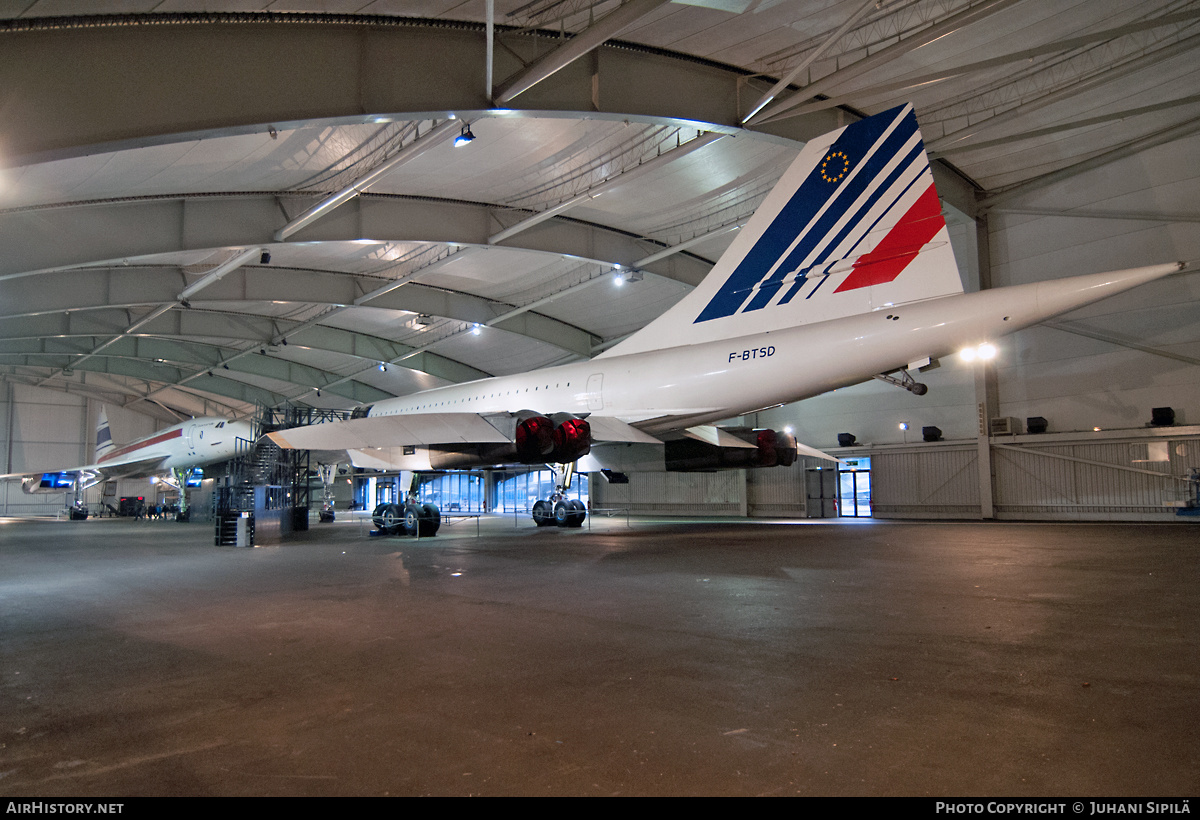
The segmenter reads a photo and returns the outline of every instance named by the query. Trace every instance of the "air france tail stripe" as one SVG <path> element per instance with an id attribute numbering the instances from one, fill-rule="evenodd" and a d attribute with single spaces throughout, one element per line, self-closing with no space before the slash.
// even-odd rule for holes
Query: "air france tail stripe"
<path id="1" fill-rule="evenodd" d="M 894 161 L 895 155 L 917 134 L 915 116 L 898 121 L 893 121 L 880 137 L 865 151 L 857 153 L 853 142 L 845 146 L 841 138 L 835 143 L 830 153 L 840 149 L 853 158 L 860 157 L 849 175 L 830 200 L 823 205 L 790 248 L 786 257 L 778 260 L 758 294 L 744 310 L 758 310 L 769 304 L 781 286 L 781 281 L 786 273 L 804 265 L 804 261 L 828 242 L 830 233 L 852 213 L 857 217 L 862 210 L 868 208 L 882 192 L 877 188 L 880 172 Z"/>
<path id="2" fill-rule="evenodd" d="M 849 257 L 869 235 L 911 187 L 923 170 L 921 142 L 915 133 L 901 161 L 894 164 L 887 177 L 872 196 L 861 200 L 860 206 L 822 250 L 807 266 L 819 264 Z M 871 219 L 874 210 L 879 210 L 879 214 Z"/>
<path id="3" fill-rule="evenodd" d="M 820 165 L 811 169 L 803 181 L 762 232 L 694 321 L 698 323 L 735 314 L 750 300 L 752 310 L 769 303 L 781 286 L 783 278 L 798 268 L 799 262 L 829 241 L 828 234 L 852 211 L 864 212 L 888 187 L 875 188 L 880 170 L 889 166 L 917 133 L 916 117 L 906 106 L 847 127 L 826 152 L 826 163 L 832 163 L 826 174 Z M 786 265 L 784 260 L 796 260 L 796 266 Z M 839 162 L 854 166 L 838 168 Z"/>
<path id="4" fill-rule="evenodd" d="M 815 213 L 809 223 L 805 225 L 788 248 L 786 255 L 776 262 L 766 281 L 771 282 L 781 277 L 784 272 L 804 266 L 802 261 L 827 242 L 830 234 L 836 227 L 845 223 L 852 211 L 859 207 L 865 197 L 875 193 L 881 166 L 885 167 L 892 163 L 898 150 L 896 143 L 906 144 L 911 137 L 915 137 L 917 129 L 915 117 L 908 121 L 902 117 L 895 117 L 882 129 L 877 129 L 875 135 L 864 129 L 860 143 L 845 138 L 850 136 L 850 128 L 829 150 L 827 156 L 837 154 L 848 155 L 853 164 L 847 176 Z M 819 188 L 815 193 L 824 194 Z"/>
<path id="5" fill-rule="evenodd" d="M 865 229 L 865 218 L 870 216 L 870 212 L 860 215 L 864 218 L 851 226 L 858 230 L 846 248 L 843 239 L 850 230 L 845 230 L 838 238 L 840 244 L 834 246 L 834 251 L 828 251 L 808 268 L 826 267 L 829 274 L 837 264 L 853 256 L 854 252 L 905 198 L 912 187 L 923 179 L 931 185 L 931 179 L 926 166 L 915 161 L 923 156 L 923 146 L 918 138 L 903 161 L 894 168 L 884 188 L 890 192 L 897 181 L 903 184 L 898 194 L 891 198 Z M 807 277 L 798 277 L 793 285 L 779 301 L 779 305 L 788 304 L 804 286 Z M 915 169 L 916 175 L 904 183 L 904 177 L 910 175 Z M 811 298 L 819 284 L 805 298 Z M 877 199 L 871 207 L 879 204 Z"/>
<path id="6" fill-rule="evenodd" d="M 840 292 L 893 281 L 908 265 L 945 224 L 941 216 L 941 206 L 935 189 L 931 184 L 878 246 L 855 262 L 854 270 L 834 292 Z"/>
<path id="7" fill-rule="evenodd" d="M 882 147 L 860 165 L 861 171 L 854 184 L 838 195 L 842 207 L 838 211 L 830 210 L 812 226 L 811 238 L 794 249 L 782 266 L 783 271 L 810 267 L 832 259 L 832 252 L 850 232 L 866 234 L 862 220 L 878 202 L 889 194 L 898 177 L 910 169 L 919 156 L 913 149 L 920 149 L 921 142 L 916 132 L 916 122 L 914 117 L 904 125 L 911 127 L 893 132 Z M 902 155 L 905 161 L 897 163 L 897 157 Z"/>

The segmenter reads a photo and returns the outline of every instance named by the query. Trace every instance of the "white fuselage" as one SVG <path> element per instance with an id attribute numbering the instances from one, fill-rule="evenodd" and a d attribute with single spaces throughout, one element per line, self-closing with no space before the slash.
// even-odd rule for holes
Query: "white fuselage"
<path id="1" fill-rule="evenodd" d="M 498 413 L 525 410 L 600 415 L 622 419 L 652 433 L 707 423 L 810 397 L 903 367 L 922 358 L 944 356 L 966 346 L 1002 336 L 1071 309 L 1160 277 L 1178 266 L 1170 265 L 1109 274 L 1100 274 L 937 298 L 813 324 L 720 341 L 596 359 L 512 376 L 490 378 L 374 403 L 369 416 L 423 413 Z"/>
<path id="2" fill-rule="evenodd" d="M 251 423 L 214 417 L 201 417 L 177 424 L 101 456 L 95 465 L 104 474 L 145 475 L 167 470 L 199 467 L 227 460 L 237 455 L 238 439 L 248 442 L 253 441 L 253 429 Z M 143 465 L 149 462 L 158 462 L 156 467 L 137 470 L 133 473 L 123 470 L 127 465 Z"/>

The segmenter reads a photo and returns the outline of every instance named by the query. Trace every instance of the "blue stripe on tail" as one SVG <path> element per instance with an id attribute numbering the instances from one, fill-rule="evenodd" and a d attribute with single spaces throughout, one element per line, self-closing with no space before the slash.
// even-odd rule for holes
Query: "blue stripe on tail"
<path id="1" fill-rule="evenodd" d="M 768 305 L 781 287 L 786 276 L 797 269 L 844 216 L 853 209 L 854 216 L 825 249 L 822 260 L 861 219 L 890 185 L 883 184 L 864 202 L 858 201 L 874 179 L 917 132 L 916 115 L 910 110 L 884 142 L 848 182 L 843 183 L 906 107 L 901 106 L 846 127 L 826 154 L 826 162 L 817 164 L 696 319 L 696 323 L 732 315 L 742 310 L 757 310 Z M 830 206 L 791 253 L 787 250 L 805 228 L 818 219 L 818 213 L 828 202 Z M 910 162 L 907 157 L 887 183 Z M 772 269 L 786 253 L 787 259 L 772 273 Z"/>

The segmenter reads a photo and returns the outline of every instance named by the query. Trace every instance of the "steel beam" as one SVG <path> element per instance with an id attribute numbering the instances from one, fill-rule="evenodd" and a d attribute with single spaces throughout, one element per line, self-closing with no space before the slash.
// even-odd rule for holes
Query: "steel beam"
<path id="1" fill-rule="evenodd" d="M 423 136 L 417 137 L 388 160 L 343 189 L 327 197 L 294 219 L 274 233 L 273 240 L 280 242 L 365 191 L 371 186 L 402 165 L 420 156 L 455 133 L 461 125 L 456 120 L 444 120 Z"/>
<path id="2" fill-rule="evenodd" d="M 807 103 L 792 109 L 792 116 L 800 115 L 856 103 L 859 108 L 864 107 L 864 101 L 880 97 L 889 98 L 896 92 L 912 88 L 929 85 L 968 74 L 1029 61 L 1036 57 L 1057 54 L 1099 43 L 1103 43 L 1128 34 L 1200 19 L 1200 10 L 1168 15 L 1141 22 L 1055 41 L 1031 48 L 922 75 L 912 76 L 893 82 L 872 84 L 870 88 L 851 96 L 833 97 Z"/>
<path id="3" fill-rule="evenodd" d="M 1033 190 L 1037 190 L 1160 145 L 1175 141 L 1200 131 L 1200 118 L 1196 118 L 1167 129 L 1131 141 L 1092 158 L 1014 185 L 999 192 L 981 199 L 978 204 L 980 208 L 990 208 Z"/>
<path id="4" fill-rule="evenodd" d="M 1094 90 L 1108 86 L 1118 80 L 1143 70 L 1163 60 L 1188 53 L 1200 45 L 1200 34 L 1196 34 L 1165 47 L 1099 73 L 1080 81 L 1069 84 L 1035 99 L 984 119 L 978 120 L 963 128 L 926 143 L 928 151 L 945 153 L 951 146 L 1032 113 Z"/>
<path id="5" fill-rule="evenodd" d="M 701 135 L 678 147 L 645 162 L 629 170 L 610 178 L 571 198 L 532 215 L 509 227 L 489 237 L 488 244 L 496 244 L 574 207 L 587 202 L 614 188 L 627 184 L 637 178 L 666 165 L 712 143 L 725 135 L 710 133 Z"/>
<path id="6" fill-rule="evenodd" d="M 467 120 L 494 110 L 485 92 L 486 26 L 463 23 L 449 26 L 391 17 L 361 17 L 359 26 L 323 21 L 318 14 L 257 15 L 251 23 L 234 14 L 196 16 L 195 23 L 155 24 L 160 15 L 131 15 L 110 26 L 64 27 L 49 19 L 3 31 L 5 58 L 0 64 L 0 98 L 6 115 L 0 121 L 0 165 L 9 166 L 218 135 L 261 134 L 319 120 L 334 124 L 397 120 L 443 119 L 454 113 Z M 736 96 L 740 70 L 626 43 L 596 49 L 596 70 L 561 69 L 507 105 L 506 115 L 586 114 L 593 117 L 741 130 Z M 837 127 L 831 115 L 757 129 L 760 136 L 803 141 Z M 524 69 L 516 57 L 500 49 L 494 58 L 500 76 Z M 511 48 L 534 59 L 535 37 L 512 38 Z M 112 71 L 113 54 L 121 54 L 121 72 Z M 363 66 L 388 66 L 386 71 L 364 70 Z"/>
<path id="7" fill-rule="evenodd" d="M 495 100 L 498 105 L 506 104 L 538 83 L 550 77 L 581 57 L 597 48 L 661 6 L 665 5 L 671 0 L 629 0 L 622 5 L 535 62 L 506 83 L 496 95 Z"/>
<path id="8" fill-rule="evenodd" d="M 165 301 L 164 294 L 174 294 L 172 281 L 158 268 L 100 268 L 62 270 L 0 281 L 0 319 L 52 312 L 85 310 L 100 305 L 135 310 Z M 287 270 L 274 265 L 269 267 L 245 266 L 205 290 L 205 301 L 196 303 L 197 307 L 231 305 L 246 301 L 271 301 L 338 306 L 349 304 L 374 281 L 336 272 Z M 370 301 L 369 307 L 428 314 L 468 323 L 486 324 L 514 307 L 470 294 L 410 283 Z M 537 340 L 585 355 L 596 339 L 596 335 L 549 317 L 540 317 L 537 325 L 498 320 L 494 327 L 531 336 Z"/>
<path id="9" fill-rule="evenodd" d="M 783 117 L 791 109 L 827 91 L 838 84 L 854 79 L 888 62 L 975 23 L 1018 3 L 1023 0 L 987 0 L 952 16 L 877 52 L 815 81 L 789 97 L 761 111 L 749 120 L 748 125 L 759 126 Z"/>
<path id="10" fill-rule="evenodd" d="M 129 201 L 95 202 L 68 206 L 0 211 L 0 281 L 44 270 L 109 262 L 119 265 L 142 256 L 200 249 L 260 246 L 271 251 L 270 238 L 279 221 L 278 201 L 275 196 L 233 194 L 201 197 L 162 197 Z M 315 242 L 367 241 L 487 246 L 499 214 L 511 210 L 496 206 L 441 200 L 364 194 L 293 237 L 296 241 Z M 576 257 L 583 262 L 630 267 L 662 244 L 606 227 L 577 220 L 550 219 L 505 244 L 507 248 Z M 643 266 L 649 272 L 692 285 L 699 284 L 711 267 L 711 262 L 689 254 L 677 254 L 669 259 Z M 181 290 L 187 284 L 178 272 L 173 275 Z"/>
<path id="11" fill-rule="evenodd" d="M 826 37 L 824 41 L 811 51 L 754 104 L 749 112 L 741 121 L 746 124 L 769 103 L 806 69 L 818 59 L 858 22 L 877 6 L 877 0 L 866 0 L 844 23 Z"/>

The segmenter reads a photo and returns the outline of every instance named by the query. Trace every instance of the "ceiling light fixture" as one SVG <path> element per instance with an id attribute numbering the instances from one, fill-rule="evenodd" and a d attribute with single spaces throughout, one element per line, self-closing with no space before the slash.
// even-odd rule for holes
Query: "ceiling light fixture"
<path id="1" fill-rule="evenodd" d="M 469 124 L 463 126 L 460 135 L 454 139 L 454 146 L 459 147 L 463 146 L 474 140 L 476 137 L 471 131 Z"/>

